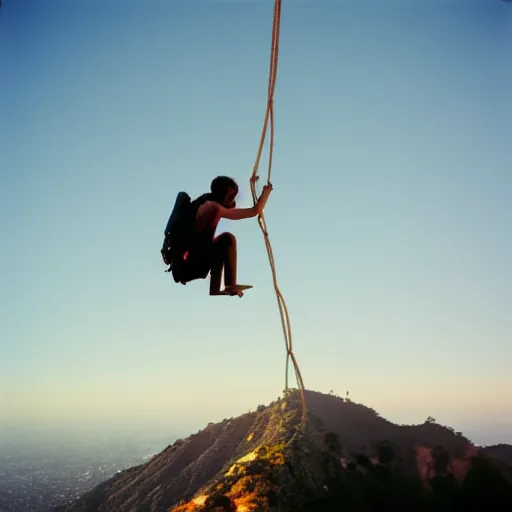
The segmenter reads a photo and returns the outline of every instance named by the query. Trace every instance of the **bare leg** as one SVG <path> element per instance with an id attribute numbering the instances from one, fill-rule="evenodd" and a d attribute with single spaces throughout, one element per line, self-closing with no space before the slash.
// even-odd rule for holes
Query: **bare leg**
<path id="1" fill-rule="evenodd" d="M 237 247 L 236 238 L 230 233 L 225 233 L 221 236 L 226 236 L 226 259 L 224 265 L 224 282 L 225 286 L 231 286 L 236 285 L 237 281 Z"/>
<path id="2" fill-rule="evenodd" d="M 230 233 L 225 232 L 214 239 L 213 261 L 212 263 L 210 283 L 210 295 L 218 295 L 220 292 L 222 273 L 224 269 L 224 282 L 226 287 L 236 285 L 237 269 L 237 249 L 236 238 Z"/>

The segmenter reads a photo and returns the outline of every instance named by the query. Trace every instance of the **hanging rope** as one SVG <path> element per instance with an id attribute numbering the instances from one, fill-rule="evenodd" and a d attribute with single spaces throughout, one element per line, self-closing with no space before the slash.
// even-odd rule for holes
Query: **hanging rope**
<path id="1" fill-rule="evenodd" d="M 250 181 L 254 204 L 257 202 L 256 183 L 259 179 L 258 172 L 261 156 L 267 132 L 268 125 L 270 120 L 270 143 L 267 179 L 267 184 L 271 186 L 272 161 L 274 145 L 274 93 L 277 73 L 280 28 L 281 0 L 275 0 L 270 66 L 267 107 L 258 151 Z M 288 390 L 288 375 L 290 358 L 293 364 L 302 402 L 302 422 L 306 421 L 307 409 L 304 384 L 297 361 L 293 352 L 291 326 L 288 310 L 283 296 L 278 285 L 274 257 L 263 212 L 258 218 L 258 223 L 263 233 L 272 273 L 274 287 L 277 298 L 286 348 L 285 390 Z"/>

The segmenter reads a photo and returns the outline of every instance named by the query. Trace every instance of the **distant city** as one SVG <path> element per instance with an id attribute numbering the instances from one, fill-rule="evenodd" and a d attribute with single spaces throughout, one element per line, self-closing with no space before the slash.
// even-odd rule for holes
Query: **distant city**
<path id="1" fill-rule="evenodd" d="M 83 494 L 105 479 L 126 468 L 141 464 L 173 442 L 178 436 L 126 434 L 121 436 L 92 434 L 75 438 L 68 436 L 61 440 L 49 435 L 35 436 L 28 433 L 24 435 L 7 435 L 2 431 L 0 436 L 0 512 L 47 512 L 53 506 L 65 503 Z"/>

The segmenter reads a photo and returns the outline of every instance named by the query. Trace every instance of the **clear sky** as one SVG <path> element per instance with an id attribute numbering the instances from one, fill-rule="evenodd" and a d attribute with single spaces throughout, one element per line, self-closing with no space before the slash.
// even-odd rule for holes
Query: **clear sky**
<path id="1" fill-rule="evenodd" d="M 265 112 L 273 8 L 271 0 L 120 1 L 5 0 L 0 14 L 1 276 L 0 368 L 1 416 L 7 423 L 106 425 L 141 422 L 195 431 L 208 422 L 240 414 L 279 397 L 284 386 L 284 342 L 263 238 L 255 219 L 221 224 L 238 236 L 240 282 L 255 285 L 242 299 L 208 296 L 208 280 L 178 286 L 166 272 L 160 254 L 164 228 L 177 192 L 184 190 L 195 196 L 206 191 L 213 176 L 228 173 L 241 184 L 240 206 L 251 205 L 249 183 Z M 512 97 L 512 5 L 498 0 L 351 0 L 283 0 L 277 96 L 273 191 L 265 211 L 281 286 L 290 311 L 295 352 L 308 389 L 346 394 L 397 423 L 419 423 L 430 415 L 481 442 L 512 441 Z M 265 178 L 265 152 L 261 172 Z"/>

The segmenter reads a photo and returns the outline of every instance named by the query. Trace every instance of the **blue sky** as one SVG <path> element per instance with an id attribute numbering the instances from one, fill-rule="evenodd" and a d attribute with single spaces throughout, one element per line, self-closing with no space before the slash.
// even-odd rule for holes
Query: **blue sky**
<path id="1" fill-rule="evenodd" d="M 265 112 L 273 7 L 270 1 L 217 1 L 87 2 L 6 0 L 0 13 L 0 100 L 2 264 L 0 386 L 4 421 L 99 426 L 141 422 L 197 431 L 205 423 L 236 415 L 279 397 L 284 385 L 284 342 L 263 238 L 255 219 L 221 224 L 238 237 L 240 282 L 255 285 L 243 298 L 208 297 L 208 280 L 177 286 L 166 272 L 159 253 L 165 225 L 177 192 L 204 193 L 216 174 L 230 174 L 241 184 L 240 206 L 251 205 L 249 183 Z M 308 389 L 346 393 L 397 423 L 418 423 L 431 415 L 482 442 L 512 441 L 512 343 L 512 214 L 511 89 L 512 9 L 507 3 L 487 0 L 401 1 L 305 1 L 283 1 L 279 67 L 275 101 L 276 131 L 272 195 L 265 211 L 281 286 L 290 311 L 294 348 Z"/>

